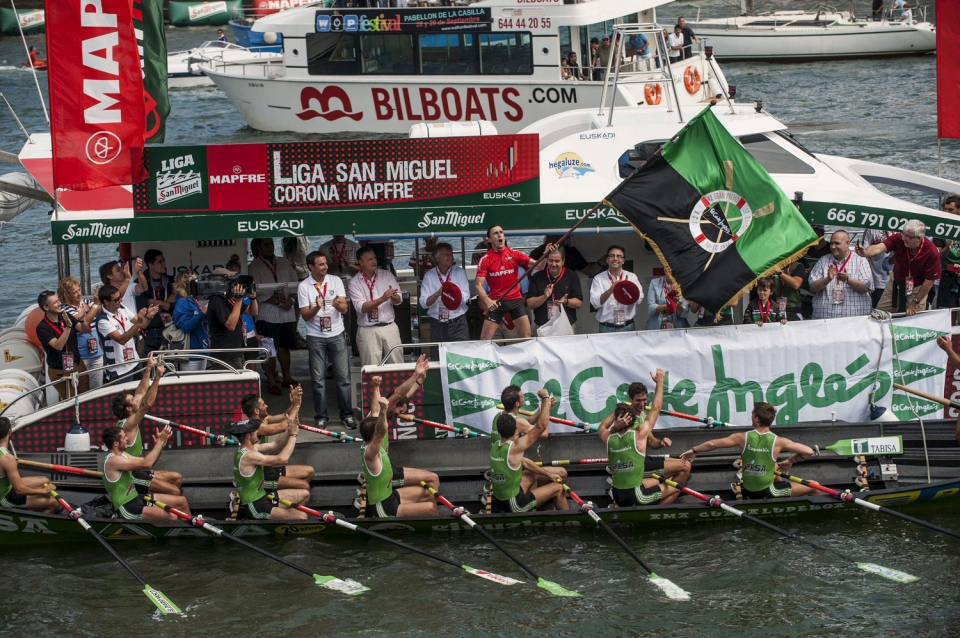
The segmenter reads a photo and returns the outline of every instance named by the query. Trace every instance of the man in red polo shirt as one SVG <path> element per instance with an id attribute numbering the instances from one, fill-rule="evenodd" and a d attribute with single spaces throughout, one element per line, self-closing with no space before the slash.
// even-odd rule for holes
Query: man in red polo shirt
<path id="1" fill-rule="evenodd" d="M 856 250 L 857 254 L 868 258 L 894 251 L 895 263 L 891 284 L 892 288 L 892 305 L 894 312 L 904 312 L 908 315 L 914 315 L 917 311 L 925 308 L 927 295 L 931 289 L 935 280 L 940 277 L 940 255 L 938 250 L 930 240 L 924 237 L 926 229 L 925 224 L 918 220 L 910 220 L 905 224 L 901 233 L 892 233 L 882 242 L 869 247 L 857 246 Z"/>
<path id="2" fill-rule="evenodd" d="M 480 302 L 481 309 L 486 310 L 481 336 L 481 340 L 491 340 L 505 314 L 509 313 L 520 336 L 526 338 L 531 336 L 530 324 L 519 286 L 514 285 L 518 279 L 518 267 L 529 268 L 531 257 L 507 247 L 504 231 L 500 225 L 494 225 L 488 229 L 487 236 L 490 241 L 491 247 L 481 259 L 476 272 L 475 288 Z M 485 282 L 490 287 L 489 296 L 484 287 Z M 546 252 L 551 252 L 553 247 L 551 243 Z M 498 299 L 507 292 L 502 300 Z"/>

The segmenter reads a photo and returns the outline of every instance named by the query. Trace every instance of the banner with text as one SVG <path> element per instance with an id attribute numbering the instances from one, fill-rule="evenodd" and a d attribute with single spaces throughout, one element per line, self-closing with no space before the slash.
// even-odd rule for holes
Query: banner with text
<path id="1" fill-rule="evenodd" d="M 870 395 L 876 385 L 875 401 L 902 420 L 942 413 L 942 405 L 893 390 L 894 382 L 940 396 L 943 392 L 947 359 L 935 342 L 937 336 L 950 334 L 950 311 L 937 311 L 893 320 L 892 326 L 866 317 L 778 324 L 544 338 L 507 346 L 481 342 L 445 343 L 441 346 L 442 383 L 447 423 L 490 432 L 501 391 L 511 383 L 522 387 L 526 409 L 537 409 L 536 391 L 543 386 L 557 398 L 553 416 L 596 425 L 613 410 L 617 401 L 627 401 L 628 384 L 639 380 L 647 385 L 652 400 L 654 388 L 650 373 L 659 367 L 667 371 L 663 409 L 749 426 L 753 401 L 769 401 L 777 410 L 776 425 L 832 419 L 854 422 L 869 420 Z M 661 416 L 657 427 L 691 426 L 692 421 Z M 569 427 L 551 423 L 551 431 L 571 432 Z M 896 341 L 899 359 L 893 357 L 892 338 Z"/>
<path id="2" fill-rule="evenodd" d="M 150 147 L 143 158 L 150 179 L 134 188 L 134 212 L 273 211 L 299 211 L 364 206 L 383 206 L 443 199 L 446 205 L 510 202 L 523 204 L 539 202 L 538 135 L 505 135 L 501 136 L 223 145 Z"/>

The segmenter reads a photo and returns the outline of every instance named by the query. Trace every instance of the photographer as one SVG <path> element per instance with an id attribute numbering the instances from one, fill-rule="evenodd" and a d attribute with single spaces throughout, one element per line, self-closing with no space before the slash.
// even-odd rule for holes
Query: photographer
<path id="1" fill-rule="evenodd" d="M 64 310 L 56 293 L 45 289 L 38 297 L 38 305 L 44 312 L 44 318 L 37 324 L 36 333 L 43 346 L 48 369 L 48 381 L 56 381 L 75 372 L 81 373 L 86 371 L 86 366 L 81 358 L 76 334 L 78 327 L 88 327 L 85 317 L 79 320 L 73 318 Z M 73 396 L 73 383 L 62 382 L 54 386 L 62 400 Z M 81 375 L 78 381 L 78 391 L 82 393 L 89 390 L 89 376 Z"/>
<path id="2" fill-rule="evenodd" d="M 207 316 L 211 348 L 215 350 L 220 349 L 237 349 L 246 347 L 246 341 L 244 325 L 240 315 L 249 308 L 250 315 L 256 316 L 258 309 L 255 292 L 246 292 L 249 299 L 249 305 L 245 300 L 244 285 L 236 281 L 234 273 L 224 267 L 213 270 L 213 276 L 222 277 L 233 282 L 230 295 L 216 294 L 210 297 L 207 309 Z M 244 368 L 244 357 L 242 352 L 236 353 L 215 353 L 216 357 L 238 370 Z"/>
<path id="3" fill-rule="evenodd" d="M 198 299 L 190 291 L 190 283 L 196 280 L 196 274 L 192 271 L 186 270 L 179 273 L 174 280 L 172 288 L 177 297 L 173 310 L 173 323 L 186 335 L 186 342 L 183 348 L 197 350 L 209 348 L 210 342 L 207 325 L 207 319 Z M 181 371 L 201 371 L 206 368 L 207 359 L 192 358 L 180 365 Z"/>

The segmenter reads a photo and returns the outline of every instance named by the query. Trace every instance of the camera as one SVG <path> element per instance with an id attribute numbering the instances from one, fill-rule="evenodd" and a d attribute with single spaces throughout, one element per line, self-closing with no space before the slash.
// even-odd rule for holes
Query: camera
<path id="1" fill-rule="evenodd" d="M 190 281 L 188 285 L 188 292 L 194 297 L 205 299 L 215 296 L 219 296 L 227 298 L 239 298 L 256 294 L 256 284 L 252 276 L 239 274 L 229 276 L 209 274 L 197 280 Z M 235 284 L 240 284 L 243 288 L 242 292 L 236 294 L 233 289 Z"/>

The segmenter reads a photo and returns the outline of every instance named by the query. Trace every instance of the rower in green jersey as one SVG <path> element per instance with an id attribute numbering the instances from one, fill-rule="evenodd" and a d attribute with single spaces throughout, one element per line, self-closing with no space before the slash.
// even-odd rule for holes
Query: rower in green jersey
<path id="1" fill-rule="evenodd" d="M 523 389 L 516 385 L 509 385 L 501 392 L 501 403 L 505 411 L 494 414 L 490 436 L 492 442 L 499 441 L 501 437 L 497 429 L 497 423 L 501 414 L 510 414 L 514 419 L 520 436 L 526 436 L 534 427 L 530 421 L 537 422 L 540 415 L 539 410 L 528 418 L 518 414 L 524 403 Z M 565 481 L 567 477 L 567 469 L 560 467 L 540 467 L 536 471 L 526 468 L 531 467 L 538 467 L 531 460 L 525 464 L 524 473 L 530 480 L 531 484 L 538 487 L 554 483 L 558 480 Z M 549 428 L 541 433 L 540 439 L 547 439 L 549 434 Z M 544 509 L 550 509 L 552 505 L 548 503 Z"/>
<path id="2" fill-rule="evenodd" d="M 637 413 L 632 405 L 618 405 L 613 415 L 602 422 L 597 433 L 607 447 L 608 463 L 612 476 L 613 500 L 621 507 L 672 503 L 680 492 L 675 488 L 660 484 L 658 480 L 653 478 L 644 479 L 644 472 L 649 469 L 662 470 L 666 463 L 657 463 L 648 469 L 646 454 L 649 438 L 662 408 L 665 372 L 659 368 L 651 375 L 656 384 L 653 402 L 648 413 Z M 688 464 L 678 461 L 672 475 L 683 483 L 689 476 Z M 643 403 L 646 399 L 645 385 Z"/>
<path id="3" fill-rule="evenodd" d="M 814 488 L 789 482 L 776 476 L 775 470 L 788 474 L 793 463 L 814 455 L 814 451 L 807 446 L 776 435 L 770 430 L 777 411 L 771 404 L 764 402 L 755 402 L 751 417 L 754 430 L 746 433 L 736 433 L 729 436 L 700 443 L 680 456 L 692 462 L 697 454 L 711 450 L 737 447 L 741 449 L 741 468 L 743 480 L 743 495 L 748 498 L 775 498 L 806 495 L 817 492 Z M 777 462 L 780 452 L 794 452 L 792 456 L 783 461 Z"/>
<path id="4" fill-rule="evenodd" d="M 120 518 L 131 520 L 176 520 L 175 516 L 160 508 L 145 503 L 142 496 L 137 492 L 133 472 L 140 470 L 150 470 L 159 458 L 172 432 L 170 426 L 164 426 L 154 438 L 154 447 L 143 457 L 127 455 L 127 436 L 125 431 L 118 427 L 107 427 L 101 437 L 102 441 L 108 452 L 101 464 L 104 486 L 110 499 Z M 184 496 L 164 494 L 162 498 L 164 503 L 190 514 L 189 504 Z"/>
<path id="5" fill-rule="evenodd" d="M 659 450 L 673 446 L 670 437 L 657 438 L 651 429 L 646 436 L 644 468 L 644 472 L 656 472 L 674 480 L 681 484 L 685 484 L 689 479 L 691 467 L 690 463 L 679 458 L 660 454 L 649 454 L 649 450 Z M 630 401 L 629 405 L 633 410 L 635 416 L 634 429 L 639 428 L 646 416 L 647 412 L 648 389 L 643 382 L 633 382 L 628 387 L 627 394 Z M 616 407 L 611 413 L 607 415 L 599 425 L 598 432 L 611 429 L 618 411 Z M 606 439 L 602 434 L 601 438 L 605 443 Z"/>
<path id="6" fill-rule="evenodd" d="M 388 400 L 379 396 L 378 405 L 378 415 L 365 417 L 360 424 L 359 431 L 364 443 L 361 449 L 363 470 L 367 487 L 367 499 L 366 514 L 370 517 L 391 517 L 432 516 L 437 514 L 436 502 L 427 489 L 419 486 L 407 486 L 396 488 L 392 485 L 394 470 L 385 447 L 387 439 L 387 430 Z"/>
<path id="7" fill-rule="evenodd" d="M 229 424 L 227 433 L 233 435 L 241 444 L 235 453 L 233 463 L 233 476 L 240 500 L 239 517 L 248 519 L 301 520 L 308 518 L 305 512 L 282 505 L 276 505 L 267 496 L 269 492 L 298 505 L 307 505 L 310 499 L 310 491 L 306 489 L 281 489 L 276 491 L 265 489 L 265 469 L 286 465 L 294 450 L 299 431 L 299 423 L 296 417 L 286 416 L 287 429 L 270 442 L 261 442 L 258 431 L 262 423 L 255 418 Z"/>
<path id="8" fill-rule="evenodd" d="M 0 507 L 17 508 L 24 508 L 49 514 L 55 513 L 60 506 L 54 497 L 50 496 L 49 492 L 57 488 L 46 476 L 34 476 L 20 477 L 16 456 L 9 449 L 9 445 L 12 434 L 12 425 L 8 417 L 0 417 Z"/>
<path id="9" fill-rule="evenodd" d="M 131 456 L 143 456 L 143 441 L 139 426 L 145 415 L 155 404 L 161 379 L 166 369 L 163 365 L 158 366 L 152 354 L 148 358 L 145 371 L 135 391 L 123 390 L 113 396 L 111 408 L 118 420 L 116 425 L 124 430 L 128 443 L 126 453 Z M 179 473 L 165 470 L 139 470 L 134 473 L 134 482 L 140 494 L 152 493 L 161 497 L 171 495 L 179 495 L 182 477 Z M 154 377 L 151 382 L 151 371 Z"/>
<path id="10" fill-rule="evenodd" d="M 542 434 L 549 426 L 550 409 L 556 402 L 544 387 L 537 394 L 541 401 L 537 425 L 521 438 L 514 415 L 502 413 L 497 420 L 499 439 L 491 443 L 492 506 L 493 512 L 527 512 L 551 504 L 558 510 L 569 510 L 562 484 L 531 461 L 525 458 L 525 451 L 536 443 Z M 553 482 L 537 487 L 534 479 L 537 474 L 549 476 Z"/>
<path id="11" fill-rule="evenodd" d="M 386 411 L 388 424 L 395 422 L 398 416 L 407 412 L 409 405 L 409 397 L 413 396 L 421 387 L 429 369 L 429 361 L 425 354 L 418 358 L 413 374 L 388 396 Z M 422 481 L 435 490 L 439 490 L 439 479 L 436 473 L 412 467 L 393 467 L 391 485 L 395 488 L 410 486 L 419 486 Z M 380 387 L 382 380 L 378 375 L 371 378 L 372 387 L 371 408 L 367 416 L 376 419 L 380 412 Z M 383 452 L 389 452 L 389 438 L 383 440 Z"/>
<path id="12" fill-rule="evenodd" d="M 241 400 L 240 406 L 243 413 L 249 420 L 258 420 L 260 424 L 258 432 L 261 445 L 269 442 L 270 437 L 282 434 L 287 431 L 288 418 L 296 419 L 299 426 L 299 411 L 302 401 L 302 386 L 298 385 L 290 389 L 290 404 L 285 413 L 278 415 L 269 415 L 267 405 L 260 395 L 253 393 L 245 395 Z M 309 490 L 311 482 L 315 475 L 314 467 L 304 464 L 288 464 L 283 466 L 268 466 L 264 468 L 265 490 L 270 491 L 292 489 Z"/>

